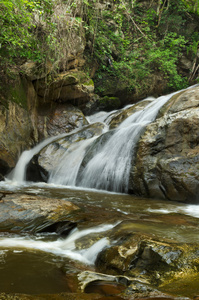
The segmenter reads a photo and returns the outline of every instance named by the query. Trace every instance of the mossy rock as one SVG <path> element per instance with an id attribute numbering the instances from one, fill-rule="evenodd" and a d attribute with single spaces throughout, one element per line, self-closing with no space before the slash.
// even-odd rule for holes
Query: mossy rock
<path id="1" fill-rule="evenodd" d="M 119 98 L 118 97 L 114 97 L 104 96 L 106 97 L 102 97 L 97 101 L 99 101 L 99 105 L 100 109 L 105 110 L 112 110 L 120 108 L 121 104 L 121 102 Z"/>
<path id="2" fill-rule="evenodd" d="M 50 74 L 45 78 L 38 80 L 34 82 L 35 89 L 39 97 L 43 98 L 43 102 L 50 102 L 55 101 L 64 102 L 71 101 L 75 99 L 84 99 L 86 103 L 89 99 L 90 95 L 94 90 L 94 84 L 91 78 L 88 77 L 84 72 L 78 71 L 70 71 L 62 73 L 56 75 Z"/>

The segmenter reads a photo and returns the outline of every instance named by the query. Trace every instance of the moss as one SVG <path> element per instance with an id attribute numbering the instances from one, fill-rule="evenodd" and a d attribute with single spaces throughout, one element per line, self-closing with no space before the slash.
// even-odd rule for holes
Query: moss
<path id="1" fill-rule="evenodd" d="M 25 79 L 19 76 L 18 72 L 15 70 L 10 69 L 9 72 L 2 74 L 0 81 L 0 102 L 4 107 L 8 109 L 8 105 L 9 101 L 13 102 L 17 104 L 21 107 L 27 110 L 28 105 L 27 104 L 27 97 L 26 93 L 27 89 L 27 84 Z"/>
<path id="2" fill-rule="evenodd" d="M 92 79 L 88 78 L 88 81 L 84 82 L 83 84 L 87 86 L 93 86 L 94 88 L 94 83 Z"/>
<path id="3" fill-rule="evenodd" d="M 27 103 L 26 86 L 25 79 L 24 81 L 23 79 L 18 82 L 16 82 L 16 84 L 10 88 L 10 93 L 11 101 L 16 103 L 17 104 L 21 107 L 27 110 L 28 106 Z"/>
<path id="4" fill-rule="evenodd" d="M 105 109 L 111 110 L 112 109 L 118 109 L 121 105 L 120 99 L 117 97 L 112 97 L 106 96 L 99 99 L 99 104 L 100 108 Z"/>

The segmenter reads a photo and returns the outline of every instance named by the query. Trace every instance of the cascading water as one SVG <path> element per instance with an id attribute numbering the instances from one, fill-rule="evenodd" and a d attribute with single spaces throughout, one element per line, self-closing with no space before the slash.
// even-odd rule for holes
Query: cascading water
<path id="1" fill-rule="evenodd" d="M 97 256 L 100 251 L 105 247 L 109 246 L 109 241 L 106 237 L 102 238 L 95 243 L 90 247 L 86 249 L 79 249 L 81 250 L 76 249 L 75 242 L 79 239 L 93 233 L 99 233 L 107 231 L 115 227 L 117 224 L 111 225 L 113 224 L 107 224 L 105 225 L 101 225 L 93 228 L 85 229 L 80 231 L 76 229 L 65 239 L 60 239 L 53 241 L 49 241 L 41 240 L 42 236 L 37 237 L 33 239 L 33 238 L 22 237 L 4 238 L 6 237 L 0 238 L 0 247 L 14 248 L 23 249 L 22 248 L 39 250 L 55 254 L 56 255 L 67 257 L 90 265 L 94 264 Z"/>
<path id="2" fill-rule="evenodd" d="M 170 99 L 173 94 L 170 95 L 159 97 L 147 105 L 144 110 L 138 111 L 123 121 L 116 131 L 104 145 L 102 149 L 88 162 L 81 175 L 81 180 L 77 181 L 77 185 L 85 187 L 115 191 L 116 192 L 128 192 L 128 185 L 131 162 L 134 152 L 135 147 L 145 127 L 155 119 L 160 108 Z"/>
<path id="3" fill-rule="evenodd" d="M 124 121 L 121 124 L 115 132 L 102 147 L 98 147 L 98 143 L 95 143 L 99 150 L 95 150 L 96 154 L 92 159 L 90 159 L 84 168 L 80 168 L 83 155 L 79 161 L 80 149 L 75 150 L 72 154 L 67 154 L 62 159 L 62 166 L 64 160 L 64 166 L 60 167 L 53 172 L 50 177 L 50 182 L 53 182 L 61 184 L 73 184 L 77 186 L 107 190 L 118 192 L 128 192 L 128 185 L 131 162 L 136 144 L 146 126 L 155 119 L 158 112 L 162 105 L 164 105 L 171 97 L 174 93 L 169 95 L 160 97 L 149 103 L 144 110 L 138 111 L 129 117 Z M 73 156 L 73 161 L 77 159 L 75 172 L 72 172 L 71 165 L 71 155 Z M 65 174 L 62 172 L 65 168 Z M 87 141 L 83 143 L 89 143 Z"/>
<path id="4" fill-rule="evenodd" d="M 62 134 L 60 135 L 55 137 L 51 137 L 45 140 L 34 147 L 33 149 L 24 151 L 21 155 L 13 171 L 9 174 L 8 174 L 7 178 L 14 181 L 20 182 L 24 182 L 26 179 L 26 171 L 27 165 L 34 155 L 36 154 L 44 147 L 48 144 L 54 141 L 55 139 L 60 138 L 66 135 L 67 134 Z"/>
<path id="5" fill-rule="evenodd" d="M 95 137 L 80 141 L 69 148 L 60 158 L 60 162 L 55 169 L 51 171 L 49 178 L 49 183 L 52 183 L 64 185 L 76 186 L 121 192 L 128 192 L 129 175 L 132 161 L 136 145 L 146 126 L 150 123 L 154 121 L 159 110 L 176 92 L 171 94 L 154 99 L 142 110 L 136 112 L 123 121 L 117 129 L 110 132 L 110 135 L 106 141 L 102 143 L 101 138 L 103 135 L 98 139 Z M 25 173 L 26 167 L 31 158 L 45 146 L 61 136 L 48 139 L 31 150 L 23 153 L 14 171 L 9 177 L 11 180 L 21 181 L 25 180 Z M 97 114 L 97 120 L 105 121 L 105 119 L 111 118 L 112 112 L 108 115 L 107 113 Z M 91 148 L 93 148 L 95 155 L 90 157 L 86 156 Z M 90 117 L 90 120 L 93 124 L 95 117 Z"/>
<path id="6" fill-rule="evenodd" d="M 80 141 L 71 146 L 69 150 L 65 152 L 66 153 L 62 156 L 57 168 L 51 172 L 48 182 L 50 183 L 66 185 L 75 186 L 76 179 L 79 168 L 85 153 L 86 149 L 96 138 L 97 137 L 95 137 L 86 140 Z"/>
<path id="7" fill-rule="evenodd" d="M 160 108 L 176 93 L 159 97 L 150 103 L 142 110 L 136 112 L 121 123 L 117 130 L 105 144 L 103 148 L 88 162 L 81 175 L 81 178 L 77 185 L 87 187 L 99 189 L 109 190 L 117 192 L 128 192 L 128 185 L 131 163 L 134 153 L 135 147 L 142 133 L 147 125 L 153 121 L 154 121 Z"/>

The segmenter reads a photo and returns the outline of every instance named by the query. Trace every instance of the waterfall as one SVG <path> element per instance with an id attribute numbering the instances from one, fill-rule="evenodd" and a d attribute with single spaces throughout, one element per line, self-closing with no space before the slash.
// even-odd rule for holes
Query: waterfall
<path id="1" fill-rule="evenodd" d="M 57 168 L 51 172 L 48 182 L 49 183 L 59 184 L 66 185 L 75 186 L 77 174 L 87 148 L 97 137 L 94 137 L 89 139 L 77 142 L 70 147 L 69 148 L 64 154 L 61 158 Z"/>
<path id="2" fill-rule="evenodd" d="M 99 151 L 88 163 L 82 172 L 76 184 L 80 186 L 99 189 L 109 190 L 117 192 L 128 192 L 128 185 L 131 163 L 136 145 L 146 126 L 153 121 L 154 121 L 160 108 L 176 93 L 171 94 L 166 96 L 162 96 L 152 101 L 142 110 L 136 112 L 122 122 L 115 132 Z"/>
<path id="3" fill-rule="evenodd" d="M 49 183 L 53 183 L 57 184 L 75 186 L 120 192 L 128 193 L 128 184 L 131 165 L 135 150 L 136 145 L 141 135 L 144 131 L 147 125 L 155 120 L 159 110 L 172 96 L 178 92 L 156 98 L 150 98 L 150 102 L 146 105 L 144 109 L 137 111 L 127 118 L 119 125 L 117 129 L 112 130 L 108 133 L 103 132 L 101 137 L 92 137 L 72 144 L 60 158 L 60 162 L 56 169 L 52 170 L 49 176 Z M 44 147 L 57 139 L 68 135 L 67 133 L 62 135 L 50 138 L 44 141 L 31 150 L 23 152 L 15 168 L 8 178 L 22 183 L 25 179 L 26 167 L 32 157 L 36 154 Z M 88 118 L 92 124 L 96 120 L 105 122 L 107 127 L 108 120 L 114 116 L 114 112 L 108 113 L 102 112 Z M 90 149 L 92 149 L 92 155 L 88 154 Z M 77 128 L 74 132 L 78 132 Z M 73 132 L 68 133 L 72 134 Z"/>
<path id="4" fill-rule="evenodd" d="M 67 134 L 62 134 L 55 137 L 51 137 L 43 141 L 37 145 L 33 148 L 29 150 L 23 151 L 13 171 L 7 175 L 7 179 L 9 179 L 13 181 L 22 182 L 24 182 L 26 179 L 26 172 L 27 166 L 29 162 L 35 154 L 36 154 L 43 148 L 50 143 L 59 138 L 61 138 L 65 136 Z"/>

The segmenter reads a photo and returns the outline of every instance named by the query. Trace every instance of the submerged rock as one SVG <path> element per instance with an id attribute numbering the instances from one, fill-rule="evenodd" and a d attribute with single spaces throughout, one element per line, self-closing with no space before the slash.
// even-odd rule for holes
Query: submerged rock
<path id="1" fill-rule="evenodd" d="M 199 179 L 198 175 L 199 165 L 199 134 L 198 130 L 199 124 L 199 87 L 197 86 L 174 95 L 167 104 L 163 106 L 156 121 L 148 125 L 137 146 L 137 154 L 132 164 L 129 186 L 129 191 L 136 194 L 152 198 L 160 198 L 178 201 L 199 203 Z"/>
<path id="2" fill-rule="evenodd" d="M 110 275 L 107 279 L 113 278 L 112 281 L 121 282 L 116 278 L 126 278 L 125 288 L 123 294 L 128 295 L 132 295 L 136 297 L 148 297 L 161 295 L 161 291 L 166 292 L 170 282 L 173 284 L 183 276 L 184 283 L 195 277 L 193 286 L 197 282 L 198 266 L 198 245 L 196 244 L 177 243 L 174 241 L 166 239 L 154 239 L 153 235 L 136 232 L 132 230 L 131 222 L 129 220 L 128 222 L 124 222 L 115 227 L 109 235 L 109 237 L 112 241 L 111 246 L 101 251 L 97 257 L 96 266 L 98 271 Z M 179 294 L 180 288 L 177 284 L 172 292 L 176 295 Z M 95 279 L 93 279 L 88 277 L 84 283 L 83 287 Z M 186 295 L 187 291 L 183 294 Z"/>
<path id="3" fill-rule="evenodd" d="M 94 300 L 101 299 L 101 295 L 97 294 L 87 294 L 73 293 L 69 293 L 51 294 L 33 295 L 17 293 L 12 294 L 10 293 L 0 293 L 0 299 L 3 300 L 90 300 L 92 296 L 92 299 Z"/>

